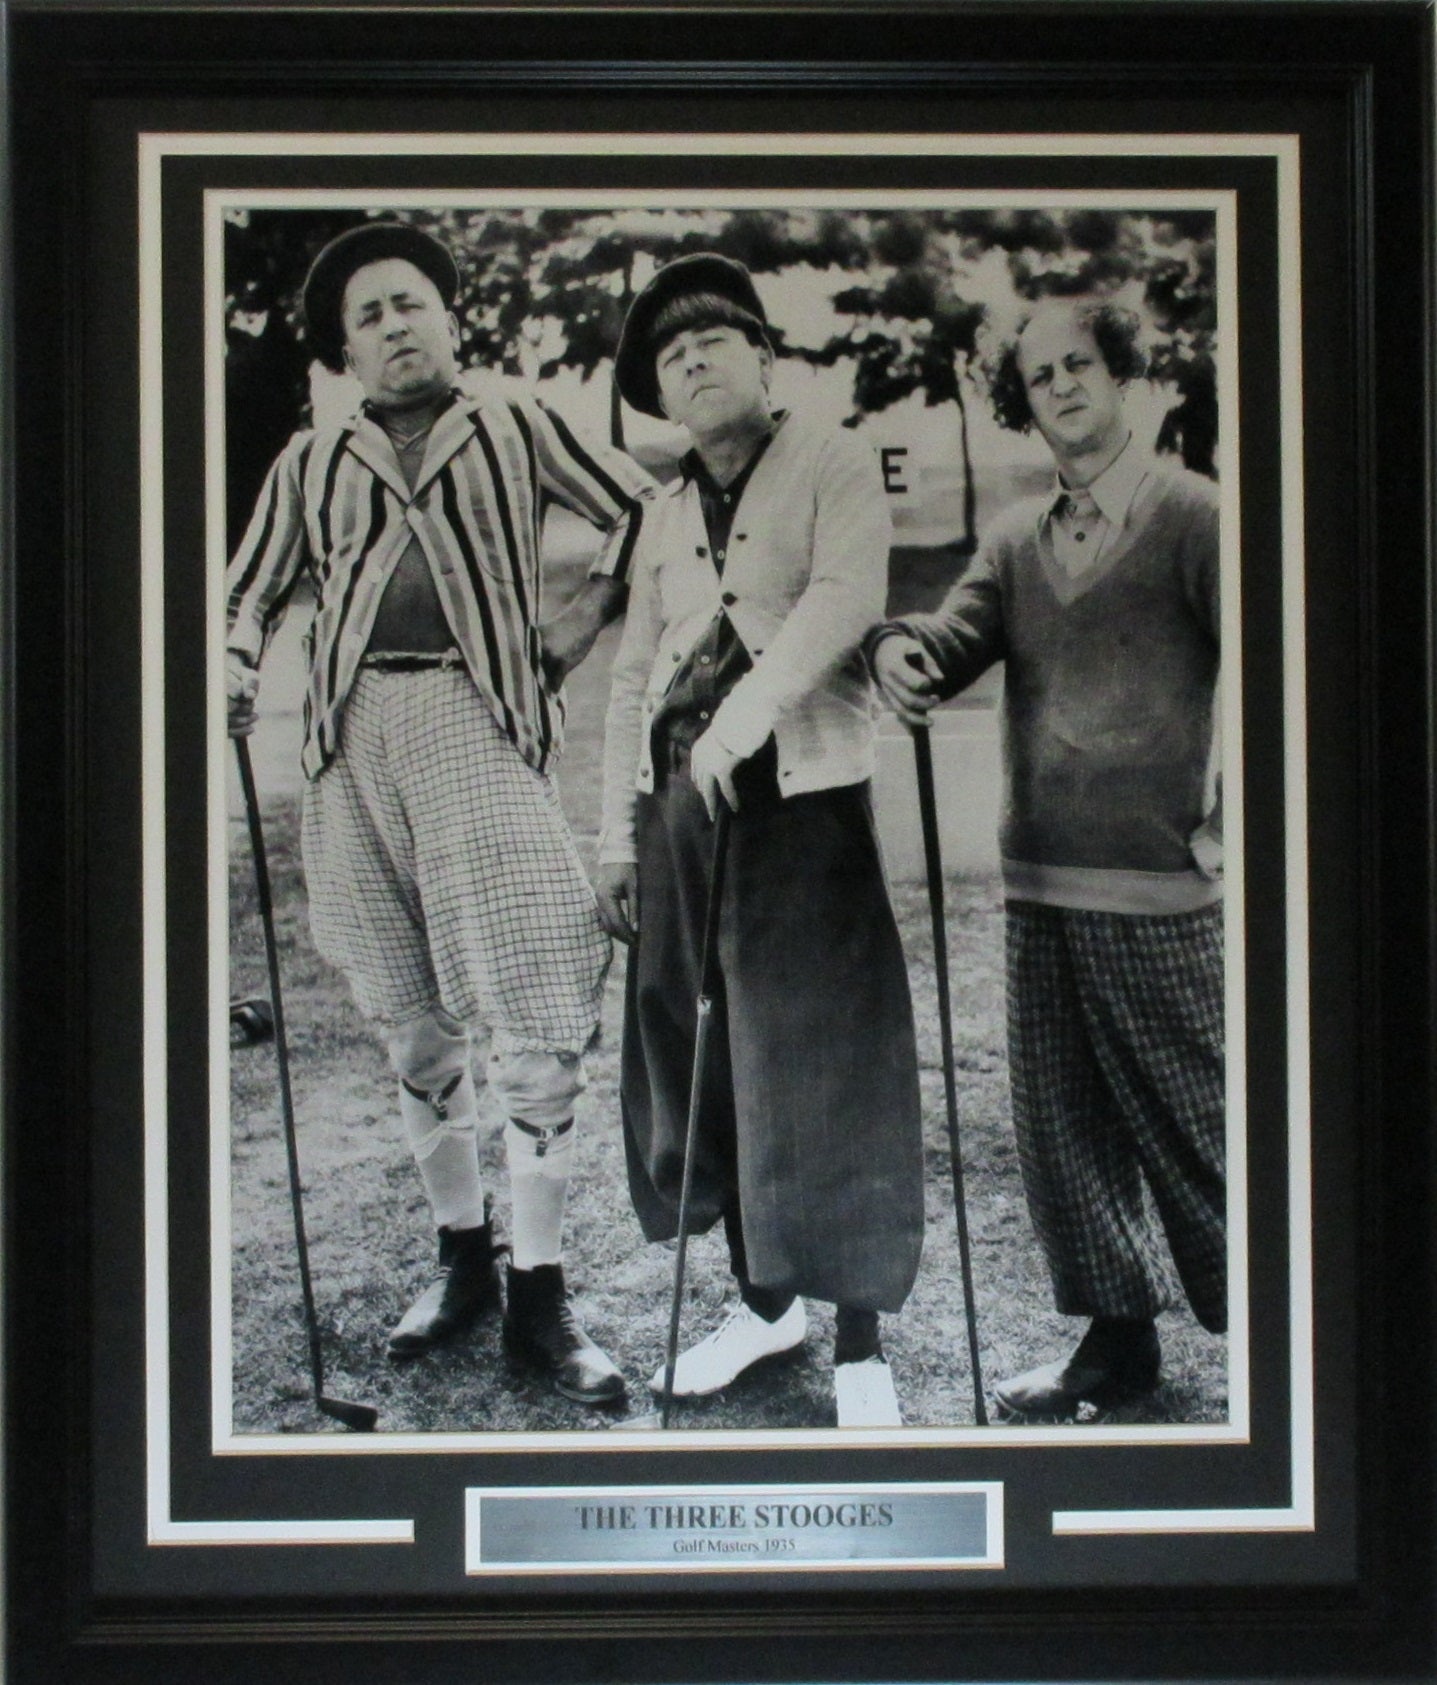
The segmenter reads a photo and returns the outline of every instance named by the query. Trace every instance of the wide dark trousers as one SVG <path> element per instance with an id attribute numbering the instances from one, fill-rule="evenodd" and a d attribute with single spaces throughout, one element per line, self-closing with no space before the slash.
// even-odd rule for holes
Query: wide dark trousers
<path id="1" fill-rule="evenodd" d="M 1202 1326 L 1220 1332 L 1227 1326 L 1226 1217 L 1222 907 L 1175 915 L 1128 915 L 1010 902 L 1007 909 L 1009 1051 L 1015 1131 L 1030 1213 L 1052 1277 L 1057 1310 L 1068 1315 L 1149 1318 L 1167 1306 L 1166 1274 L 1143 1192 L 1146 1183 L 1187 1297 Z"/>
<path id="2" fill-rule="evenodd" d="M 703 1232 L 737 1207 L 749 1280 L 756 1286 L 877 1311 L 899 1310 L 916 1279 L 923 1229 L 922 1152 L 916 1046 L 906 970 L 882 871 L 867 784 L 780 799 L 770 754 L 762 753 L 739 774 L 740 806 L 732 824 L 719 939 L 722 982 L 714 1004 L 691 1197 L 691 1232 Z M 655 794 L 640 796 L 638 813 L 639 939 L 629 956 L 621 1089 L 631 1195 L 647 1239 L 664 1240 L 676 1234 L 713 828 L 685 771 L 670 771 Z"/>

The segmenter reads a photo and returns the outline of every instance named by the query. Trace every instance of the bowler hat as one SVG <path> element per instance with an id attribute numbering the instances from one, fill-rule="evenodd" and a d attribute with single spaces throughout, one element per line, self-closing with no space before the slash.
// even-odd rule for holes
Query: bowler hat
<path id="1" fill-rule="evenodd" d="M 615 357 L 614 377 L 622 397 L 636 409 L 661 418 L 664 413 L 659 399 L 652 329 L 661 311 L 677 298 L 687 294 L 715 295 L 736 307 L 743 316 L 752 319 L 753 326 L 767 341 L 767 317 L 749 271 L 742 263 L 716 253 L 704 252 L 677 258 L 660 269 L 637 296 L 627 312 Z"/>
<path id="2" fill-rule="evenodd" d="M 345 287 L 354 273 L 368 264 L 390 258 L 402 258 L 412 263 L 435 284 L 446 310 L 452 307 L 458 288 L 458 270 L 449 249 L 437 239 L 411 224 L 389 220 L 369 222 L 344 232 L 326 244 L 314 259 L 303 287 L 302 304 L 307 340 L 317 357 L 331 370 L 342 370 L 344 340 L 342 306 Z"/>

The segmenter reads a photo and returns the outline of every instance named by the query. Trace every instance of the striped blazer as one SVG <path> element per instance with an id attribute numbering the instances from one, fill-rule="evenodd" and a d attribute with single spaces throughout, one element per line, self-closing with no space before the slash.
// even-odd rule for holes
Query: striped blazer
<path id="1" fill-rule="evenodd" d="M 337 752 L 341 712 L 367 644 L 384 589 L 412 537 L 427 557 L 448 622 L 473 681 L 525 761 L 546 771 L 562 745 L 563 703 L 542 675 L 538 629 L 542 517 L 550 499 L 581 515 L 606 535 L 589 572 L 625 581 L 653 482 L 619 450 L 582 445 L 562 419 L 517 382 L 485 374 L 438 416 L 412 492 L 384 428 L 364 410 L 339 425 L 297 432 L 277 458 L 264 483 L 250 525 L 227 572 L 228 647 L 257 665 L 299 580 L 307 571 L 316 591 L 315 615 L 305 643 L 309 666 L 301 763 L 307 779 L 317 778 Z"/>

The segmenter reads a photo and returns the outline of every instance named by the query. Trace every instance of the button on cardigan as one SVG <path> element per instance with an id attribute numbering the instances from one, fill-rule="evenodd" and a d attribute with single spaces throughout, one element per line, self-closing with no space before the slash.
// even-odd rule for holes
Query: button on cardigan
<path id="1" fill-rule="evenodd" d="M 654 788 L 648 725 L 676 670 L 723 607 L 754 664 L 717 710 L 710 728 L 731 751 L 746 757 L 775 735 L 780 789 L 786 795 L 856 783 L 873 776 L 875 698 L 861 651 L 862 638 L 884 611 L 892 526 L 876 457 L 871 449 L 847 431 L 786 414 L 742 495 L 722 579 L 704 552 L 706 536 L 697 487 L 682 478 L 660 492 L 636 547 L 628 618 L 614 666 L 605 742 L 605 797 L 599 859 L 615 863 L 635 859 L 634 813 L 638 792 Z"/>

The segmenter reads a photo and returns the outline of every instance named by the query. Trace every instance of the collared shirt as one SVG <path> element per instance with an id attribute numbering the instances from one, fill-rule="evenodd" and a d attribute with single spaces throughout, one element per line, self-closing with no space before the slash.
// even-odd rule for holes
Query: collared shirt
<path id="1" fill-rule="evenodd" d="M 675 676 L 653 721 L 653 743 L 666 739 L 671 747 L 690 749 L 707 727 L 721 702 L 753 664 L 728 615 L 722 606 L 691 652 L 678 664 Z M 707 552 L 717 574 L 722 577 L 736 513 L 749 480 L 773 437 L 772 431 L 761 440 L 740 472 L 724 487 L 713 477 L 696 451 L 687 452 L 681 463 L 681 471 L 697 490 L 708 541 Z"/>
<path id="2" fill-rule="evenodd" d="M 1072 579 L 1090 571 L 1107 551 L 1113 535 L 1124 527 L 1141 486 L 1153 466 L 1153 457 L 1130 438 L 1114 460 L 1087 488 L 1069 489 L 1058 476 L 1052 496 L 1039 521 L 1040 538 L 1044 528 L 1059 567 Z"/>
<path id="3" fill-rule="evenodd" d="M 436 653 L 453 647 L 453 640 L 423 550 L 416 538 L 411 537 L 385 588 L 377 610 L 368 645 L 368 652 Z M 416 432 L 402 435 L 381 410 L 365 407 L 386 430 L 411 493 L 417 483 L 435 419 L 455 401 L 452 392 L 426 411 L 424 425 Z"/>
<path id="4" fill-rule="evenodd" d="M 607 536 L 589 572 L 626 582 L 653 483 L 628 457 L 615 449 L 582 445 L 562 419 L 518 383 L 486 375 L 436 418 L 417 480 L 409 486 L 384 428 L 362 411 L 340 425 L 297 433 L 274 463 L 227 576 L 229 647 L 256 664 L 305 571 L 315 586 L 316 608 L 306 647 L 310 662 L 301 763 L 307 777 L 316 779 L 337 752 L 342 707 L 367 646 L 384 589 L 412 540 L 421 546 L 446 619 L 472 680 L 527 763 L 547 770 L 562 743 L 563 708 L 541 671 L 538 628 L 542 516 L 551 498 L 584 517 Z"/>
<path id="5" fill-rule="evenodd" d="M 1106 551 L 1075 578 L 1058 564 L 1050 538 L 1056 497 L 1023 500 L 992 520 L 977 554 L 940 609 L 886 625 L 918 636 L 943 672 L 942 696 L 964 688 L 998 659 L 1006 662 L 1001 718 L 1005 784 L 1000 836 L 1006 892 L 1010 898 L 1123 913 L 1184 913 L 1219 899 L 1221 799 L 1212 777 L 1221 637 L 1219 499 L 1213 483 L 1152 455 L 1130 452 L 1114 482 L 1101 475 L 1093 498 L 1110 530 Z"/>

